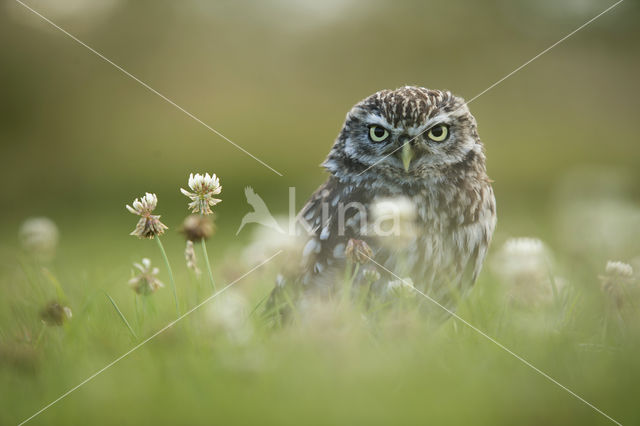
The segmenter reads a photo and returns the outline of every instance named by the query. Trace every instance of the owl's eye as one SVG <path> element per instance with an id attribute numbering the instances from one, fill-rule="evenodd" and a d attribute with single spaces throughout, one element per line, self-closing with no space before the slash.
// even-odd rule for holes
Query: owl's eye
<path id="1" fill-rule="evenodd" d="M 436 142 L 441 142 L 447 139 L 449 133 L 447 125 L 440 124 L 433 127 L 429 130 L 427 134 L 428 138 Z"/>
<path id="2" fill-rule="evenodd" d="M 385 140 L 389 137 L 389 132 L 381 126 L 373 125 L 369 127 L 369 136 L 371 140 L 372 141 L 377 143 L 381 142 Z"/>

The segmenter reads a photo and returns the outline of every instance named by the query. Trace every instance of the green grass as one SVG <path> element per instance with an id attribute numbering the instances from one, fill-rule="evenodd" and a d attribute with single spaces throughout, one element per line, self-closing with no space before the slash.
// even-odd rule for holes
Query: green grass
<path id="1" fill-rule="evenodd" d="M 254 331 L 240 340 L 210 321 L 211 309 L 221 309 L 224 299 L 209 302 L 32 420 L 32 424 L 390 424 L 606 424 L 610 421 L 454 318 L 438 326 L 419 313 L 416 304 L 430 302 L 418 299 L 372 315 L 348 305 L 325 304 L 282 328 L 267 328 L 256 306 L 270 290 L 281 258 L 259 269 L 230 287 L 249 301 L 239 322 Z M 0 424 L 17 424 L 175 319 L 172 290 L 167 286 L 147 298 L 143 316 L 141 300 L 126 286 L 131 274 L 128 259 L 137 260 L 138 251 L 152 258 L 166 283 L 168 277 L 155 244 L 127 238 L 125 230 L 107 229 L 94 239 L 81 234 L 66 236 L 49 277 L 37 262 L 15 249 L 4 249 L 0 281 L 3 291 L 0 312 L 0 379 L 4 388 L 0 413 Z M 595 271 L 577 270 L 581 264 L 574 259 L 556 267 L 574 271 L 564 291 L 545 307 L 521 307 L 505 304 L 503 288 L 487 267 L 473 290 L 459 308 L 458 314 L 623 424 L 640 423 L 635 398 L 640 371 L 637 355 L 640 344 L 637 311 L 623 328 L 620 321 L 605 321 L 608 305 Z M 197 281 L 186 269 L 181 255 L 182 243 L 177 235 L 168 234 L 165 242 L 175 275 L 182 313 L 212 294 L 206 273 Z M 43 328 L 37 312 L 49 300 L 62 298 L 75 315 L 61 327 L 46 327 L 38 345 L 35 341 Z M 254 266 L 241 263 L 238 248 L 230 247 L 232 262 L 213 258 L 212 266 L 220 289 Z M 107 290 L 135 332 L 135 338 L 103 291 Z M 63 291 L 57 290 L 51 278 L 58 280 Z M 224 243 L 213 238 L 212 247 Z"/>

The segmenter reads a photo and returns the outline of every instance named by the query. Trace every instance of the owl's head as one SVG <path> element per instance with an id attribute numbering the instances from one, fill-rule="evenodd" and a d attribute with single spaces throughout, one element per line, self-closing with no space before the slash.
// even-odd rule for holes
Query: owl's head
<path id="1" fill-rule="evenodd" d="M 430 90 L 422 87 L 407 86 L 394 90 L 382 90 L 357 103 L 348 113 L 343 127 L 328 157 L 322 165 L 339 178 L 363 175 L 409 182 L 429 178 L 438 178 L 447 174 L 450 170 L 466 166 L 484 167 L 483 148 L 477 133 L 476 122 L 463 99 L 453 95 L 449 91 Z"/>

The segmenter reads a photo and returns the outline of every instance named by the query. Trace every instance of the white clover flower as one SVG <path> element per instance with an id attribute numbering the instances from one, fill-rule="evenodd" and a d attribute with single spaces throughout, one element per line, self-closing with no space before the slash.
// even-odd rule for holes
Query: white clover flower
<path id="1" fill-rule="evenodd" d="M 398 217 L 401 221 L 412 222 L 416 219 L 416 208 L 414 203 L 406 196 L 399 196 L 397 197 L 390 197 L 380 198 L 375 201 L 373 205 L 373 212 L 374 218 L 383 217 L 381 218 Z"/>
<path id="2" fill-rule="evenodd" d="M 544 244 L 540 239 L 527 237 L 521 237 L 519 238 L 511 238 L 505 242 L 504 249 L 512 255 L 537 255 L 541 254 L 544 250 Z"/>
<path id="3" fill-rule="evenodd" d="M 251 242 L 244 250 L 242 254 L 243 261 L 250 265 L 260 263 L 266 260 L 280 249 L 286 254 L 278 257 L 282 259 L 290 259 L 301 254 L 305 243 L 307 242 L 305 236 L 281 232 L 273 227 L 256 227 L 252 234 Z M 276 221 L 282 229 L 287 229 L 289 218 L 285 216 L 276 216 Z M 278 262 L 277 257 L 274 261 Z"/>
<path id="4" fill-rule="evenodd" d="M 405 278 L 403 279 L 393 280 L 388 282 L 387 287 L 387 291 L 391 293 L 392 292 L 399 296 L 406 296 L 415 295 L 415 290 L 414 284 L 411 278 Z"/>
<path id="5" fill-rule="evenodd" d="M 159 270 L 157 267 L 152 267 L 150 259 L 144 257 L 140 263 L 133 263 L 134 268 L 138 270 L 139 274 L 130 279 L 128 283 L 136 293 L 145 295 L 153 293 L 159 288 L 164 287 L 164 285 L 157 277 Z"/>
<path id="6" fill-rule="evenodd" d="M 542 241 L 535 238 L 511 238 L 506 241 L 499 252 L 499 261 L 495 266 L 499 275 L 512 277 L 520 274 L 534 275 L 543 275 L 547 273 L 547 251 Z"/>
<path id="7" fill-rule="evenodd" d="M 136 198 L 133 203 L 133 207 L 129 205 L 125 205 L 128 211 L 141 217 L 137 224 L 135 229 L 129 234 L 137 236 L 140 238 L 153 238 L 157 235 L 162 235 L 168 227 L 160 221 L 160 215 L 151 215 L 157 204 L 157 195 L 150 193 L 146 193 L 140 200 Z"/>
<path id="8" fill-rule="evenodd" d="M 21 244 L 24 249 L 42 260 L 48 260 L 53 259 L 59 238 L 59 234 L 57 226 L 52 220 L 45 217 L 28 218 L 22 224 L 19 231 L 19 236 Z"/>
<path id="9" fill-rule="evenodd" d="M 196 276 L 200 277 L 201 272 L 197 265 L 197 260 L 195 252 L 194 247 L 193 241 L 187 240 L 184 254 L 185 256 L 186 264 L 189 269 L 193 270 Z"/>
<path id="10" fill-rule="evenodd" d="M 608 261 L 606 265 L 606 269 L 605 270 L 608 275 L 614 276 L 625 277 L 629 278 L 633 276 L 633 270 L 632 266 L 626 263 L 619 261 Z"/>
<path id="11" fill-rule="evenodd" d="M 227 291 L 208 305 L 206 312 L 206 322 L 212 329 L 216 331 L 220 330 L 226 334 L 230 341 L 237 344 L 244 344 L 253 336 L 253 328 L 250 322 L 248 321 L 249 303 L 245 297 L 236 291 Z"/>
<path id="12" fill-rule="evenodd" d="M 543 242 L 536 238 L 511 238 L 505 242 L 491 263 L 492 269 L 506 287 L 506 295 L 510 301 L 523 306 L 535 306 L 550 303 L 553 299 L 553 286 L 563 282 L 563 281 L 551 276 L 550 266 L 551 256 Z"/>
<path id="13" fill-rule="evenodd" d="M 193 200 L 188 205 L 192 212 L 204 215 L 209 215 L 213 213 L 210 207 L 214 206 L 222 200 L 213 197 L 213 196 L 221 193 L 222 188 L 218 178 L 215 174 L 210 175 L 207 173 L 204 175 L 191 173 L 189 178 L 188 185 L 193 192 L 190 192 L 182 188 L 179 189 L 183 194 Z"/>
<path id="14" fill-rule="evenodd" d="M 368 283 L 372 283 L 380 279 L 381 275 L 375 267 L 366 267 L 362 272 L 362 276 L 364 281 Z"/>
<path id="15" fill-rule="evenodd" d="M 371 210 L 373 219 L 371 233 L 380 239 L 380 243 L 391 248 L 402 248 L 417 234 L 415 229 L 417 214 L 415 203 L 405 196 L 389 198 L 380 198 L 375 200 Z"/>
<path id="16" fill-rule="evenodd" d="M 605 275 L 599 277 L 601 281 L 601 288 L 607 294 L 610 299 L 619 309 L 631 302 L 632 307 L 639 296 L 640 289 L 634 277 L 634 272 L 632 266 L 626 263 L 619 261 L 608 261 L 605 270 Z"/>
<path id="17" fill-rule="evenodd" d="M 133 207 L 126 205 L 126 208 L 132 213 L 137 215 L 142 216 L 150 215 L 157 206 L 157 195 L 147 192 L 140 200 L 136 198 L 133 203 Z"/>

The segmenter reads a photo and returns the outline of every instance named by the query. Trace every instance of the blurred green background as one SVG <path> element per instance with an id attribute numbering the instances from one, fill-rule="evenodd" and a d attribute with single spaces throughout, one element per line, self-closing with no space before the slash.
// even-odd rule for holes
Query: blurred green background
<path id="1" fill-rule="evenodd" d="M 147 190 L 159 194 L 159 211 L 174 228 L 184 214 L 184 199 L 178 191 L 191 171 L 217 172 L 224 186 L 224 203 L 218 208 L 220 231 L 234 235 L 241 215 L 248 209 L 241 189 L 251 184 L 275 211 L 286 212 L 287 186 L 297 186 L 299 207 L 325 176 L 319 165 L 329 149 L 351 105 L 377 90 L 411 84 L 448 90 L 469 99 L 613 3 L 593 0 L 549 1 L 303 1 L 299 0 L 243 1 L 131 1 L 33 0 L 28 4 L 282 173 L 279 177 L 15 2 L 5 0 L 0 18 L 0 175 L 3 207 L 0 225 L 5 241 L 15 240 L 16 227 L 26 215 L 48 215 L 58 222 L 65 233 L 107 222 L 132 221 L 122 206 Z M 628 0 L 472 103 L 470 107 L 477 118 L 500 208 L 500 232 L 540 234 L 545 226 L 538 215 L 547 213 L 551 193 L 565 173 L 577 166 L 603 166 L 628 172 L 636 182 L 640 174 L 640 146 L 637 134 L 637 118 L 640 104 L 638 3 Z M 632 185 L 632 195 L 638 196 L 638 186 Z"/>
<path id="2" fill-rule="evenodd" d="M 149 255 L 161 267 L 156 247 L 127 235 L 137 221 L 123 206 L 147 191 L 159 194 L 158 212 L 171 229 L 164 240 L 171 259 L 181 261 L 184 240 L 175 232 L 186 214 L 186 198 L 178 192 L 191 172 L 215 172 L 221 177 L 223 202 L 216 208 L 218 233 L 209 246 L 217 280 L 235 278 L 249 269 L 237 256 L 250 240 L 251 226 L 235 237 L 241 216 L 249 210 L 242 189 L 252 185 L 275 213 L 287 213 L 288 187 L 296 187 L 298 208 L 326 176 L 320 166 L 352 105 L 377 90 L 410 84 L 448 90 L 470 99 L 609 6 L 613 1 L 579 0 L 412 1 L 354 0 L 304 1 L 300 0 L 224 1 L 30 0 L 26 3 L 283 174 L 278 176 L 15 2 L 6 0 L 0 4 L 0 177 L 2 184 L 0 219 L 0 282 L 5 300 L 0 303 L 0 335 L 9 348 L 14 336 L 38 331 L 38 309 L 53 294 L 42 276 L 40 289 L 33 294 L 16 262 L 19 224 L 29 216 L 49 216 L 59 225 L 61 244 L 53 267 L 75 310 L 69 328 L 50 331 L 43 349 L 27 349 L 27 367 L 0 369 L 5 389 L 12 389 L 10 408 L 0 419 L 22 419 L 133 345 L 108 303 L 90 303 L 97 288 L 109 289 L 129 316 L 134 304 L 127 284 L 132 262 Z M 333 424 L 350 415 L 370 423 L 415 423 L 427 398 L 436 418 L 467 423 L 483 418 L 486 424 L 596 422 L 605 420 L 474 334 L 438 337 L 411 322 L 407 330 L 392 323 L 381 348 L 360 330 L 317 342 L 295 329 L 254 344 L 249 351 L 215 346 L 213 359 L 192 334 L 173 330 L 131 359 L 38 420 L 77 423 L 99 412 L 103 422 L 203 423 L 203 417 L 234 418 L 236 423 L 261 421 L 263 412 L 272 423 L 301 424 L 301 419 Z M 546 240 L 574 284 L 592 292 L 578 301 L 590 307 L 602 302 L 597 276 L 608 258 L 629 261 L 640 253 L 640 140 L 638 136 L 640 4 L 627 0 L 469 105 L 478 122 L 499 207 L 499 221 L 494 248 L 509 236 L 531 235 Z M 633 397 L 639 375 L 637 360 L 638 341 L 621 352 L 579 351 L 575 342 L 589 341 L 602 320 L 596 307 L 574 321 L 570 334 L 540 333 L 537 339 L 510 329 L 501 336 L 537 364 L 625 419 L 637 419 Z M 478 312 L 470 317 L 497 334 L 496 305 L 481 293 L 492 289 L 487 267 L 474 294 Z M 139 334 L 148 335 L 173 317 L 171 295 L 167 288 L 155 296 L 160 314 Z M 271 288 L 272 276 L 249 289 L 253 304 Z M 97 400 L 118 409 L 92 411 Z M 254 402 L 252 410 L 236 406 L 233 401 Z M 182 264 L 177 273 L 180 283 L 188 278 Z M 198 412 L 211 399 L 213 408 Z"/>

